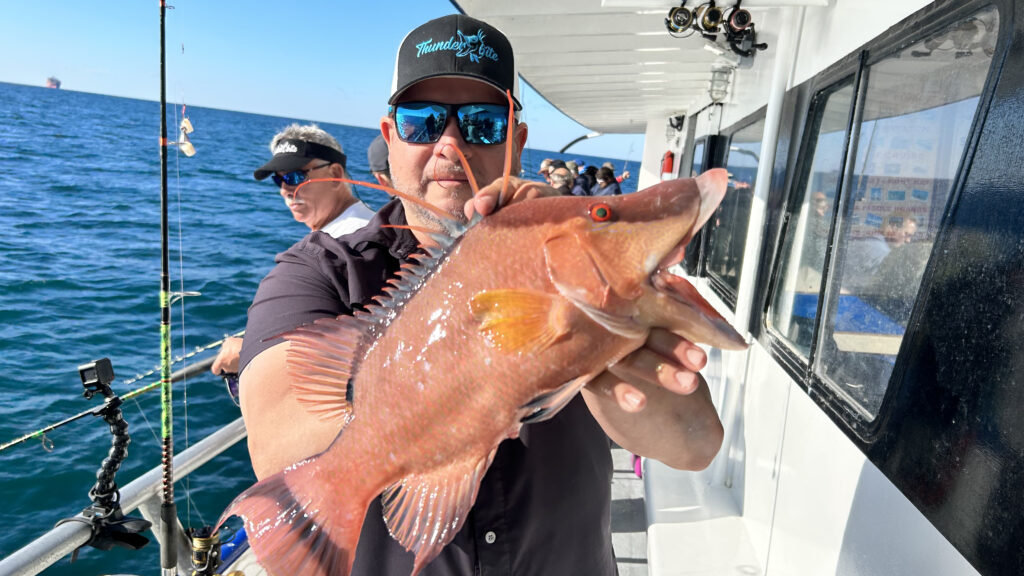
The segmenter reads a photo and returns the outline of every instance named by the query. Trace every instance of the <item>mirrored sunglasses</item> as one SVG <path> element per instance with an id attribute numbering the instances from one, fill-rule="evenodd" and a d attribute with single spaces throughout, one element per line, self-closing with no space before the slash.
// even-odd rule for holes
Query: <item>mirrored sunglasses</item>
<path id="1" fill-rule="evenodd" d="M 304 182 L 308 177 L 309 172 L 329 166 L 333 163 L 331 162 L 324 163 L 305 170 L 299 170 L 293 171 L 283 174 L 273 173 L 271 177 L 276 186 L 288 185 L 292 187 L 297 186 Z"/>
<path id="2" fill-rule="evenodd" d="M 395 120 L 398 136 L 404 142 L 426 144 L 437 142 L 443 133 L 449 117 L 455 115 L 460 133 L 464 141 L 469 144 L 486 145 L 501 144 L 505 142 L 508 125 L 508 105 L 487 103 L 447 104 L 431 102 L 405 102 L 391 107 L 391 115 Z"/>

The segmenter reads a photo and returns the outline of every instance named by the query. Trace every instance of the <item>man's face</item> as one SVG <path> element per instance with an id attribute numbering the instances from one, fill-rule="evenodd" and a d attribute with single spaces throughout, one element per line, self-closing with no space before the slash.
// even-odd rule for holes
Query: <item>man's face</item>
<path id="1" fill-rule="evenodd" d="M 479 186 L 483 187 L 502 176 L 506 143 L 498 145 L 470 145 L 464 141 L 454 118 L 448 118 L 440 139 L 436 143 L 420 144 L 403 142 L 396 132 L 393 118 L 386 117 L 381 120 L 381 128 L 389 147 L 390 168 L 395 187 L 400 191 L 417 196 L 442 209 L 461 221 L 465 220 L 463 209 L 465 204 L 472 196 L 472 191 L 455 148 L 461 150 Z M 425 101 L 449 104 L 480 103 L 507 104 L 507 99 L 491 86 L 475 80 L 459 78 L 435 78 L 422 81 L 405 91 L 399 102 Z M 520 123 L 515 126 L 511 144 L 513 148 L 511 173 L 518 176 L 520 168 L 520 157 L 527 135 L 527 125 Z M 406 202 L 406 213 L 411 222 L 427 223 L 437 219 L 430 212 Z"/>
<path id="2" fill-rule="evenodd" d="M 303 223 L 312 230 L 318 230 L 335 218 L 344 209 L 348 195 L 344 193 L 347 189 L 347 185 L 339 182 L 313 182 L 302 185 L 296 194 L 297 187 L 282 183 L 280 193 L 296 221 Z M 322 178 L 341 177 L 343 171 L 340 165 L 320 159 L 313 159 L 300 169 L 307 171 L 307 180 Z"/>

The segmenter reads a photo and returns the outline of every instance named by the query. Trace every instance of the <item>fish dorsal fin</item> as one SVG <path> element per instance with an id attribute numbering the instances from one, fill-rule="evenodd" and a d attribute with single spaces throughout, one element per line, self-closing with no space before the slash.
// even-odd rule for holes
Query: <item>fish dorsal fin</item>
<path id="1" fill-rule="evenodd" d="M 569 332 L 572 309 L 561 297 L 538 291 L 503 289 L 482 291 L 473 296 L 470 301 L 471 312 L 480 324 L 479 329 L 491 344 L 503 352 L 514 353 L 535 353 L 545 349 Z"/>
<path id="2" fill-rule="evenodd" d="M 496 452 L 496 448 L 485 458 L 478 461 L 459 461 L 423 474 L 412 474 L 386 489 L 382 495 L 384 519 L 390 533 L 405 549 L 415 554 L 414 575 L 427 564 L 452 540 L 463 524 L 476 498 L 480 483 Z"/>
<path id="3" fill-rule="evenodd" d="M 336 318 L 323 318 L 283 335 L 289 342 L 286 364 L 296 398 L 309 412 L 325 421 L 345 425 L 351 417 L 352 411 L 348 390 L 348 383 L 355 371 L 354 366 L 355 356 L 360 347 L 360 343 L 370 324 L 366 320 L 350 316 L 340 316 Z"/>

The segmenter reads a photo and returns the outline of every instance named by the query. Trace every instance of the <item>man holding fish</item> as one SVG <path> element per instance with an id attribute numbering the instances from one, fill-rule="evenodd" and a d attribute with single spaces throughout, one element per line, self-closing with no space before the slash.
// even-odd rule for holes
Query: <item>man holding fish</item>
<path id="1" fill-rule="evenodd" d="M 381 120 L 396 196 L 363 229 L 340 238 L 312 234 L 277 257 L 277 265 L 262 282 L 250 311 L 242 355 L 241 404 L 248 428 L 250 454 L 260 483 L 239 497 L 228 510 L 246 517 L 253 549 L 270 571 L 278 574 L 441 575 L 510 574 L 616 574 L 610 529 L 610 438 L 629 450 L 686 470 L 707 467 L 721 445 L 722 429 L 705 383 L 696 373 L 707 360 L 701 348 L 666 329 L 672 322 L 648 321 L 668 309 L 690 320 L 690 338 L 721 347 L 742 348 L 742 339 L 682 280 L 660 273 L 722 198 L 726 177 L 709 177 L 600 202 L 587 198 L 536 198 L 558 195 L 552 188 L 516 178 L 528 128 L 519 121 L 518 82 L 511 45 L 501 32 L 474 18 L 456 14 L 430 21 L 408 34 L 399 49 L 388 115 Z M 596 274 L 587 233 L 616 230 L 653 206 L 680 219 L 642 223 L 613 238 L 620 242 L 654 229 L 665 231 L 656 252 L 616 252 Z M 556 212 L 582 207 L 594 230 L 573 230 L 582 217 L 560 225 L 516 220 L 547 217 L 526 207 L 535 203 Z M 644 269 L 643 287 L 616 273 L 615 259 Z M 547 261 L 547 274 L 516 261 L 530 254 Z M 487 184 L 474 196 L 477 181 Z"/>

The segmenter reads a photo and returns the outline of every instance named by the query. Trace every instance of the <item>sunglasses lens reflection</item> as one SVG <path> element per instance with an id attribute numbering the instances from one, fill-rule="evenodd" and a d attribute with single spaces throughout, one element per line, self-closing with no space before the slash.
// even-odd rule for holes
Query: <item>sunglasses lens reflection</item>
<path id="1" fill-rule="evenodd" d="M 425 102 L 398 104 L 395 109 L 396 125 L 399 137 L 406 142 L 421 144 L 435 143 L 439 140 L 447 122 L 449 107 L 441 104 Z M 460 132 L 464 140 L 470 144 L 500 144 L 505 141 L 508 110 L 506 106 L 495 104 L 465 104 L 458 107 L 456 113 Z"/>

